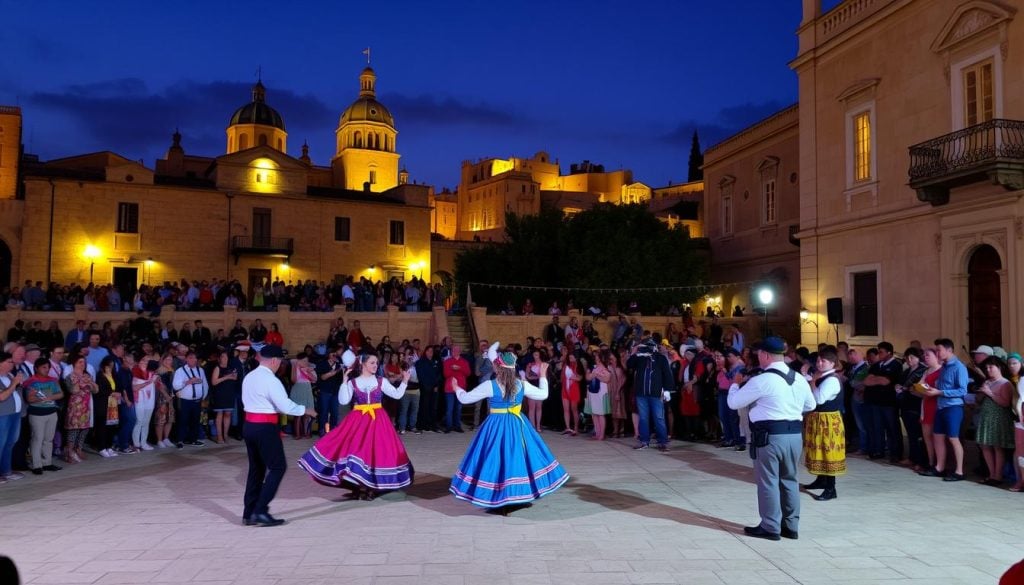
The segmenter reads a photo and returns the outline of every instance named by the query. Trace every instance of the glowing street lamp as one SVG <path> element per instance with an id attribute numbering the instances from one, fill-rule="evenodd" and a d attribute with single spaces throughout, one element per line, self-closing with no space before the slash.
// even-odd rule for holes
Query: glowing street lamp
<path id="1" fill-rule="evenodd" d="M 772 289 L 768 287 L 761 287 L 757 293 L 757 297 L 763 308 L 764 317 L 763 334 L 766 338 L 768 335 L 768 320 L 767 318 L 769 306 L 774 302 L 774 293 Z"/>
<path id="2" fill-rule="evenodd" d="M 95 259 L 100 256 L 100 250 L 95 246 L 90 244 L 85 247 L 83 254 L 86 258 L 90 260 L 90 273 L 89 282 L 93 283 Z"/>

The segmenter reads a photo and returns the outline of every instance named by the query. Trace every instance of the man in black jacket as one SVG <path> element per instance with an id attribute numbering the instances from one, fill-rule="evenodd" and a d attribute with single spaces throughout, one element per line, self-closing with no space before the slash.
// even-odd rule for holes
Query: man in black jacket
<path id="1" fill-rule="evenodd" d="M 675 387 L 670 366 L 666 357 L 657 350 L 657 345 L 652 339 L 647 339 L 634 347 L 631 357 L 627 361 L 627 367 L 634 375 L 634 388 L 639 418 L 639 445 L 633 449 L 645 449 L 649 447 L 651 421 L 653 420 L 659 451 L 668 451 L 668 440 L 665 419 L 664 402 Z"/>
<path id="2" fill-rule="evenodd" d="M 441 365 L 434 359 L 435 347 L 429 345 L 424 348 L 422 357 L 414 365 L 421 388 L 419 416 L 419 428 L 425 431 L 442 432 L 437 424 L 437 394 L 441 379 Z"/>

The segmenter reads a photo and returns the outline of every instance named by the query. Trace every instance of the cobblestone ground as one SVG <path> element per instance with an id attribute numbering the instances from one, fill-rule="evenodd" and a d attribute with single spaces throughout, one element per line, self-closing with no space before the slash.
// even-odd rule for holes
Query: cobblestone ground
<path id="1" fill-rule="evenodd" d="M 415 486 L 370 502 L 340 501 L 341 492 L 313 484 L 297 466 L 289 469 L 271 512 L 289 522 L 275 528 L 241 527 L 239 518 L 246 466 L 243 444 L 156 451 L 106 460 L 94 455 L 81 464 L 0 486 L 0 552 L 15 558 L 25 583 L 186 583 L 254 585 L 434 583 L 446 585 L 660 583 L 940 583 L 989 584 L 1023 555 L 1024 495 L 967 482 L 949 483 L 918 476 L 904 469 L 853 458 L 849 476 L 839 479 L 839 500 L 819 503 L 804 495 L 799 541 L 771 542 L 743 537 L 742 526 L 757 522 L 751 466 L 746 454 L 677 442 L 670 453 L 631 450 L 628 440 L 598 441 L 542 434 L 573 478 L 562 490 L 509 517 L 488 514 L 447 494 L 448 481 L 472 433 L 467 434 L 404 436 L 417 472 Z M 310 442 L 284 439 L 290 460 L 297 459 Z"/>

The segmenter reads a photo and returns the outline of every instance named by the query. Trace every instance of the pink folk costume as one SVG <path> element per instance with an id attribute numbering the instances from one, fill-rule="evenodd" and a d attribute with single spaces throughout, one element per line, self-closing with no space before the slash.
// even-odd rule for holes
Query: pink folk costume
<path id="1" fill-rule="evenodd" d="M 317 482 L 332 487 L 362 486 L 379 491 L 400 489 L 412 484 L 414 471 L 403 444 L 382 407 L 381 400 L 385 394 L 397 400 L 404 394 L 407 384 L 403 382 L 397 389 L 385 378 L 360 376 L 343 384 L 339 391 L 339 403 L 346 404 L 351 400 L 354 405 L 353 411 L 347 415 L 339 425 L 318 441 L 297 463 Z"/>

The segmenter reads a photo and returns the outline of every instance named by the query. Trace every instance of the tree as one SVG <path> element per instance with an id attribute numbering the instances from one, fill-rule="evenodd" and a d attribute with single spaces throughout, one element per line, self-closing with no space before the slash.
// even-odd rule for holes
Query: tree
<path id="1" fill-rule="evenodd" d="M 691 150 L 689 155 L 688 170 L 688 182 L 703 180 L 703 167 L 704 157 L 701 150 L 697 131 L 695 130 L 692 137 Z"/>
<path id="2" fill-rule="evenodd" d="M 645 312 L 661 311 L 664 307 L 694 300 L 697 294 L 680 291 L 653 291 L 642 293 L 616 293 L 611 289 L 674 287 L 701 284 L 707 271 L 707 256 L 682 227 L 670 228 L 641 205 L 615 205 L 606 203 L 566 218 L 559 210 L 543 210 L 539 215 L 519 217 L 510 214 L 506 216 L 506 242 L 463 251 L 456 259 L 455 279 L 460 292 L 468 282 L 508 285 L 506 289 L 479 287 L 473 289 L 473 303 L 498 310 L 511 301 L 517 309 L 529 297 L 540 314 L 555 299 L 563 305 L 571 297 L 579 309 L 591 304 L 606 307 L 615 302 L 622 309 L 635 299 Z M 574 291 L 515 289 L 515 285 L 560 288 L 600 289 L 596 291 Z"/>

